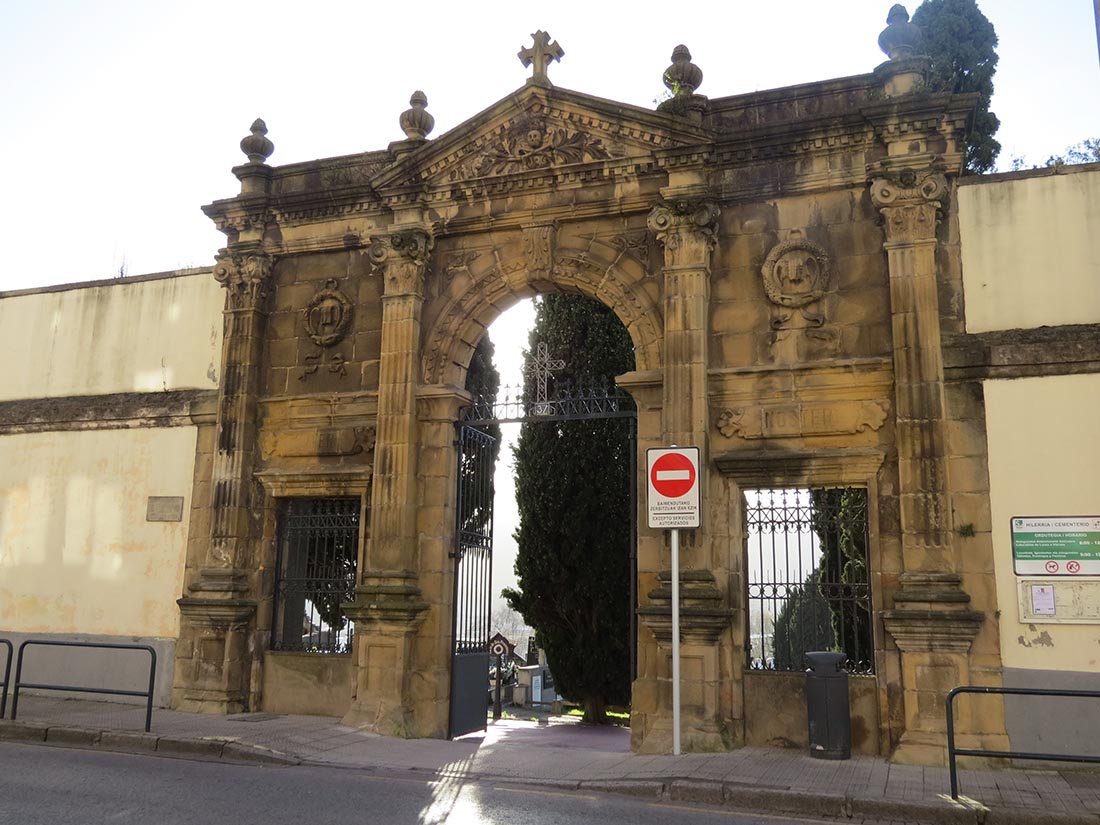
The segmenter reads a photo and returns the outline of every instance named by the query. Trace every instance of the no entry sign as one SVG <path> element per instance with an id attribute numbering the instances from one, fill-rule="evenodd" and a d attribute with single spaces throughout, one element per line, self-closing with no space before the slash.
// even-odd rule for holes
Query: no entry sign
<path id="1" fill-rule="evenodd" d="M 701 523 L 699 487 L 699 449 L 695 447 L 669 447 L 647 449 L 648 526 L 653 529 L 698 528 Z"/>

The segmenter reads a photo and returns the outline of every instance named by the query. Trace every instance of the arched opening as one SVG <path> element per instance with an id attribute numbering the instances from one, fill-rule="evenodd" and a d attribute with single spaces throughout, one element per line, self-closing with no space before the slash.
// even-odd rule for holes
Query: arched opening
<path id="1" fill-rule="evenodd" d="M 502 438 L 493 490 L 493 565 L 490 626 L 494 645 L 490 676 L 495 676 L 496 655 L 503 653 L 502 704 L 487 737 L 536 737 L 540 743 L 629 751 L 628 721 L 635 648 L 634 608 L 635 556 L 633 477 L 636 450 L 633 407 L 628 395 L 614 388 L 614 376 L 633 370 L 636 355 L 633 338 L 613 311 L 584 295 L 554 291 L 543 297 L 522 301 L 498 317 L 475 349 L 465 384 L 472 393 L 498 382 L 484 380 L 485 337 L 492 342 L 493 362 L 500 374 L 496 405 L 488 402 L 471 415 Z M 473 526 L 475 508 L 460 501 L 478 487 L 465 478 L 460 447 L 458 539 L 463 542 L 463 522 Z M 470 579 L 456 564 L 455 631 L 463 632 L 468 600 L 458 590 Z M 619 724 L 592 734 L 575 725 L 585 716 Z M 601 399 L 607 397 L 622 407 L 615 415 L 598 415 Z M 490 410 L 500 421 L 487 423 Z"/>

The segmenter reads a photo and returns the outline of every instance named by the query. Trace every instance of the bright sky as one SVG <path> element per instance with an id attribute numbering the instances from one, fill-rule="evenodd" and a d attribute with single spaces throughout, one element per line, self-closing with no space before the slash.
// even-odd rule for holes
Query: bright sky
<path id="1" fill-rule="evenodd" d="M 528 75 L 515 55 L 538 27 L 549 31 L 566 53 L 549 71 L 554 84 L 648 108 L 663 91 L 661 77 L 675 44 L 686 43 L 705 76 L 700 93 L 716 97 L 866 72 L 885 59 L 875 44 L 890 5 L 889 0 L 776 0 L 770 3 L 693 2 L 681 5 L 638 0 L 627 5 L 566 0 L 534 5 L 514 2 L 280 2 L 117 0 L 2 0 L 4 12 L 0 43 L 0 154 L 6 163 L 0 221 L 5 253 L 0 290 L 110 277 L 123 266 L 129 275 L 211 263 L 223 239 L 198 207 L 240 191 L 230 167 L 245 161 L 237 146 L 255 117 L 265 118 L 275 147 L 272 165 L 378 149 L 403 136 L 397 121 L 414 89 L 426 91 L 439 136 L 518 88 Z M 1097 48 L 1092 0 L 981 0 L 1001 39 L 993 109 L 1001 118 L 1002 163 L 1023 154 L 1035 162 L 1097 132 L 1100 110 Z"/>
<path id="2" fill-rule="evenodd" d="M 887 0 L 775 0 L 769 3 L 695 2 L 681 4 L 640 0 L 627 4 L 569 0 L 530 5 L 509 0 L 465 4 L 424 0 L 417 3 L 191 0 L 187 3 L 158 0 L 0 0 L 0 154 L 5 160 L 0 230 L 4 251 L 0 290 L 144 273 L 211 264 L 224 239 L 198 207 L 240 191 L 230 168 L 245 161 L 237 145 L 256 116 L 264 118 L 275 146 L 272 165 L 380 149 L 403 137 L 397 121 L 414 89 L 426 92 L 438 137 L 521 86 L 528 75 L 515 55 L 537 28 L 546 29 L 566 53 L 549 69 L 557 86 L 652 108 L 674 45 L 686 43 L 705 77 L 699 93 L 715 97 L 868 72 L 885 59 L 876 45 L 891 3 Z M 1034 163 L 1100 131 L 1100 74 L 1092 0 L 980 0 L 1001 39 L 993 109 L 1001 119 L 1002 167 L 1021 154 Z M 525 335 L 513 332 L 507 339 L 525 344 Z"/>

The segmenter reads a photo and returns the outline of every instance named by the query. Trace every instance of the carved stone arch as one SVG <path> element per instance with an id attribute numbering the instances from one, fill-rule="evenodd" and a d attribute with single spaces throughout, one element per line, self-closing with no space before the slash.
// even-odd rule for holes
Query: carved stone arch
<path id="1" fill-rule="evenodd" d="M 599 244 L 584 250 L 567 248 L 557 249 L 549 280 L 543 271 L 536 281 L 527 270 L 523 257 L 505 257 L 481 276 L 462 294 L 453 298 L 439 314 L 426 332 L 423 353 L 423 380 L 425 384 L 463 385 L 465 372 L 477 341 L 496 317 L 519 300 L 544 292 L 547 281 L 560 290 L 583 294 L 611 308 L 626 328 L 634 344 L 636 370 L 659 369 L 662 357 L 663 319 L 658 305 L 640 286 L 647 273 L 641 263 L 607 244 L 612 257 L 604 258 Z"/>

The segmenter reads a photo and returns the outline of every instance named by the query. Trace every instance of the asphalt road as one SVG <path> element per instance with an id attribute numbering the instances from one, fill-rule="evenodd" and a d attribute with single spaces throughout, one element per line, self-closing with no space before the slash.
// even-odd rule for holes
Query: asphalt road
<path id="1" fill-rule="evenodd" d="M 662 802 L 608 794 L 576 792 L 501 783 L 433 778 L 321 767 L 278 767 L 243 765 L 0 742 L 0 825 L 85 825 L 95 823 L 158 825 L 217 825 L 221 823 L 348 825 L 423 825 L 481 823 L 492 825 L 588 825 L 704 825 L 711 822 L 729 825 L 823 824 L 834 820 L 753 814 L 729 809 Z"/>

